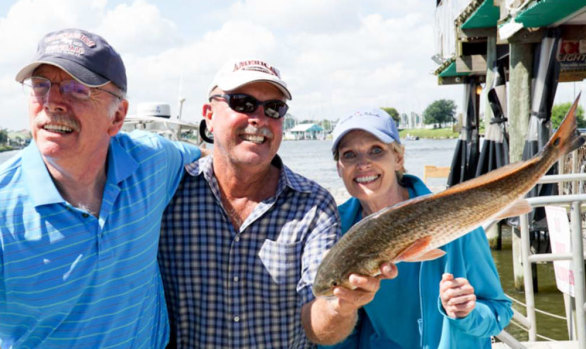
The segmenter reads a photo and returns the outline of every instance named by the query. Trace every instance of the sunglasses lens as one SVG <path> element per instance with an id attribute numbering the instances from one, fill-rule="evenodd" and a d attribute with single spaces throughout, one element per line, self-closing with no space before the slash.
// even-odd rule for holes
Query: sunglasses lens
<path id="1" fill-rule="evenodd" d="M 271 100 L 263 102 L 259 102 L 256 98 L 246 94 L 231 94 L 227 95 L 214 95 L 209 98 L 221 97 L 226 98 L 231 109 L 240 113 L 253 113 L 259 105 L 263 105 L 265 116 L 276 119 L 282 118 L 286 114 L 288 107 L 286 103 L 280 100 Z"/>
<path id="2" fill-rule="evenodd" d="M 258 105 L 258 101 L 254 98 L 250 96 L 246 95 L 240 95 L 236 94 L 234 95 L 230 95 L 229 104 L 230 108 L 238 112 L 245 113 L 251 113 L 255 111 Z"/>
<path id="3" fill-rule="evenodd" d="M 264 107 L 265 115 L 271 118 L 277 119 L 283 117 L 286 113 L 288 109 L 288 108 L 287 104 L 282 101 L 276 100 L 274 101 L 268 101 L 264 103 Z"/>

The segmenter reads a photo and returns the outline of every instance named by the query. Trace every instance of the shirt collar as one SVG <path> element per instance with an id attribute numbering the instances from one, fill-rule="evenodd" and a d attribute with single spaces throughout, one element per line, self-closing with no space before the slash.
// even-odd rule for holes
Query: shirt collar
<path id="1" fill-rule="evenodd" d="M 64 203 L 65 201 L 57 189 L 44 162 L 40 152 L 34 141 L 22 151 L 22 163 L 23 175 L 29 188 L 29 193 L 34 206 L 39 206 L 58 203 Z M 121 146 L 116 138 L 111 138 L 107 159 L 108 165 L 107 181 L 113 183 L 118 183 L 130 176 L 139 165 L 126 150 Z"/>
<path id="2" fill-rule="evenodd" d="M 22 169 L 25 182 L 29 189 L 29 194 L 34 205 L 35 206 L 39 206 L 49 204 L 65 202 L 64 200 L 58 191 L 51 177 L 40 153 L 34 141 L 22 151 Z"/>
<path id="3" fill-rule="evenodd" d="M 299 192 L 304 192 L 308 193 L 312 192 L 311 182 L 304 177 L 303 180 L 286 166 L 283 163 L 279 155 L 276 155 L 270 163 L 280 169 L 280 174 L 279 183 L 277 189 L 277 196 L 287 187 Z M 207 156 L 185 166 L 187 173 L 192 176 L 198 176 L 202 174 L 208 183 L 213 183 L 216 181 L 213 173 L 212 156 Z"/>
<path id="4" fill-rule="evenodd" d="M 121 146 L 117 137 L 113 137 L 110 141 L 110 144 L 108 154 L 108 170 L 107 177 L 109 182 L 117 184 L 131 176 L 136 170 L 138 168 L 139 164 L 126 149 Z"/>

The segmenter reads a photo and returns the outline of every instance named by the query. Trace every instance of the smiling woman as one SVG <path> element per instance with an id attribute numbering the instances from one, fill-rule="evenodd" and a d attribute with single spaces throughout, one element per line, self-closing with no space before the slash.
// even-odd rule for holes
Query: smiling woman
<path id="1" fill-rule="evenodd" d="M 482 229 L 476 229 L 447 244 L 432 244 L 433 233 L 443 229 L 441 224 L 431 223 L 432 219 L 416 222 L 423 212 L 433 215 L 434 211 L 425 209 L 389 217 L 390 213 L 414 207 L 423 200 L 405 201 L 431 193 L 418 177 L 404 174 L 404 152 L 393 119 L 380 108 L 357 110 L 341 120 L 334 129 L 332 152 L 337 155 L 337 170 L 352 198 L 339 206 L 343 237 L 326 256 L 319 268 L 313 288 L 317 296 L 334 294 L 342 286 L 349 287 L 353 275 L 376 275 L 381 263 L 407 261 L 411 263 L 398 263 L 398 276 L 391 280 L 384 280 L 373 300 L 362 308 L 355 330 L 339 347 L 381 348 L 385 347 L 490 348 L 490 336 L 498 334 L 507 324 L 512 314 L 509 301 L 504 294 Z M 432 218 L 438 221 L 449 215 L 442 212 Z M 479 321 L 483 322 L 482 331 L 475 326 Z M 395 210 L 389 208 L 400 203 L 402 207 Z M 417 224 L 422 227 L 422 233 L 418 234 Z M 393 234 L 401 235 L 405 240 Z"/>

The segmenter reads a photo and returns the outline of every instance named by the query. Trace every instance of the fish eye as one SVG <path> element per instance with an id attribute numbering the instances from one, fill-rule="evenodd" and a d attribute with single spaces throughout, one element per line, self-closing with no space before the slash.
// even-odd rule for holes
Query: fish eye
<path id="1" fill-rule="evenodd" d="M 338 282 L 334 281 L 332 281 L 331 284 L 332 287 L 334 287 L 338 286 Z"/>

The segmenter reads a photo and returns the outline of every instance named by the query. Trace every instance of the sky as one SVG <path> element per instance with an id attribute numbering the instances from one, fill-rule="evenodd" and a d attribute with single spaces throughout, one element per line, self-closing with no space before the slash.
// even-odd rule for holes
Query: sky
<path id="1" fill-rule="evenodd" d="M 353 108 L 366 106 L 394 107 L 401 113 L 422 113 L 429 104 L 438 99 L 452 99 L 461 108 L 464 89 L 459 85 L 439 86 L 434 72 L 438 66 L 431 58 L 436 52 L 434 32 L 435 1 L 423 0 L 294 0 L 216 0 L 212 1 L 194 0 L 30 0 L 4 1 L 0 2 L 0 101 L 0 128 L 15 130 L 28 128 L 27 106 L 22 87 L 14 79 L 17 72 L 32 60 L 38 41 L 48 32 L 70 27 L 81 28 L 101 35 L 120 53 L 125 63 L 128 79 L 129 114 L 134 114 L 139 103 L 157 102 L 170 104 L 172 117 L 179 114 L 179 100 L 184 99 L 181 120 L 199 122 L 209 83 L 218 69 L 231 59 L 239 58 L 263 59 L 278 68 L 292 93 L 289 112 L 298 120 L 338 119 Z M 580 83 L 559 88 L 555 103 L 570 101 Z"/>

